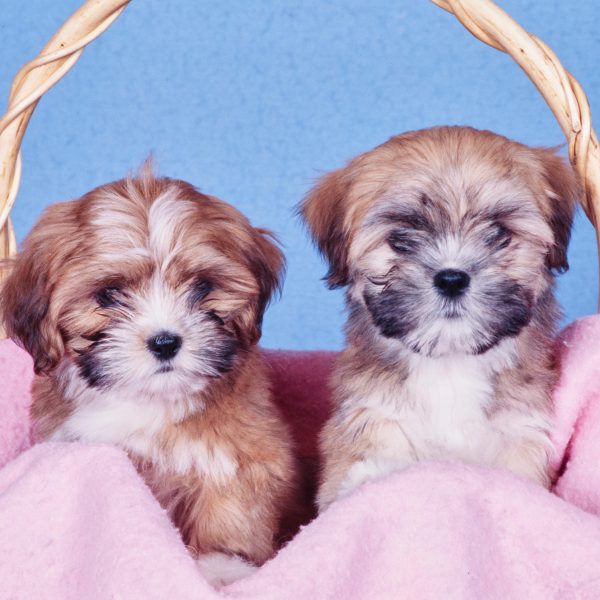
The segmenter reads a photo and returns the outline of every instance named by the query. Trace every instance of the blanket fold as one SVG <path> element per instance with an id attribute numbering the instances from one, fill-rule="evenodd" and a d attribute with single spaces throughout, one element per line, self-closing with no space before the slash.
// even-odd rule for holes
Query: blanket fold
<path id="1" fill-rule="evenodd" d="M 552 493 L 502 471 L 456 463 L 423 463 L 364 486 L 306 525 L 274 558 L 250 577 L 217 592 L 203 580 L 164 511 L 159 506 L 122 451 L 108 446 L 45 443 L 30 448 L 28 406 L 32 371 L 30 358 L 9 341 L 0 342 L 0 467 L 0 583 L 0 599 L 91 599 L 140 600 L 233 598 L 255 600 L 430 598 L 459 598 L 600 599 L 600 317 L 588 317 L 566 328 L 558 342 L 563 376 L 556 392 L 555 463 L 562 471 Z M 277 401 L 291 426 L 305 467 L 308 521 L 316 467 L 316 435 L 330 411 L 326 382 L 335 354 L 266 351 Z"/>

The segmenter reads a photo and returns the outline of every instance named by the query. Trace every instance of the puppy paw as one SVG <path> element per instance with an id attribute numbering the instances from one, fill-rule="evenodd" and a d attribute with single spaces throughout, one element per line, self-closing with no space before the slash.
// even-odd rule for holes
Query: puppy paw
<path id="1" fill-rule="evenodd" d="M 214 552 L 199 556 L 196 562 L 201 573 L 210 584 L 216 587 L 226 586 L 255 572 L 259 568 L 236 555 L 229 555 L 219 552 Z"/>
<path id="2" fill-rule="evenodd" d="M 534 447 L 526 447 L 517 448 L 510 452 L 506 452 L 498 462 L 498 466 L 508 470 L 523 479 L 528 480 L 541 485 L 546 488 L 550 487 L 552 479 L 548 455 L 543 449 L 538 450 Z"/>
<path id="3" fill-rule="evenodd" d="M 353 463 L 341 484 L 337 496 L 337 500 L 347 495 L 353 490 L 367 482 L 382 478 L 393 472 L 407 467 L 409 463 L 383 458 L 370 458 Z"/>

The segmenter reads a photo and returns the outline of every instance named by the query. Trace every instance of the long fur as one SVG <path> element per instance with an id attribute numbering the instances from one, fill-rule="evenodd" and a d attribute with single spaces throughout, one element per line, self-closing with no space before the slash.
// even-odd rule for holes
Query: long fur
<path id="1" fill-rule="evenodd" d="M 580 190 L 574 172 L 550 150 L 530 148 L 491 133 L 464 127 L 441 127 L 403 134 L 352 160 L 346 167 L 323 176 L 305 200 L 300 210 L 329 266 L 328 281 L 331 286 L 345 286 L 349 318 L 346 326 L 347 346 L 338 361 L 332 384 L 336 408 L 320 439 L 324 463 L 318 502 L 321 510 L 359 484 L 424 459 L 452 458 L 504 467 L 547 486 L 552 478 L 549 463 L 552 416 L 551 391 L 557 376 L 552 341 L 559 312 L 553 295 L 554 273 L 568 269 L 566 254 L 575 202 Z M 436 275 L 447 268 L 468 274 L 468 288 L 458 297 L 447 297 L 435 284 Z"/>
<path id="2" fill-rule="evenodd" d="M 219 552 L 259 564 L 274 554 L 281 516 L 293 502 L 296 474 L 289 433 L 273 404 L 264 365 L 256 346 L 265 305 L 280 285 L 284 259 L 268 232 L 252 227 L 246 218 L 228 204 L 201 193 L 183 181 L 155 177 L 147 164 L 139 175 L 99 187 L 79 199 L 49 207 L 25 241 L 2 291 L 2 315 L 9 334 L 33 355 L 36 374 L 32 411 L 38 439 L 110 442 L 125 450 L 169 513 L 195 556 Z M 166 330 L 181 337 L 181 348 L 170 360 L 160 361 L 149 351 L 148 340 Z"/>

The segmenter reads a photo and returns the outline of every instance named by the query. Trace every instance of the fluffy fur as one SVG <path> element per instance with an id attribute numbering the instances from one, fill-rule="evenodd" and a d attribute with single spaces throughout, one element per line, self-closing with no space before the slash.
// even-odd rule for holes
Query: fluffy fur
<path id="1" fill-rule="evenodd" d="M 579 185 L 573 171 L 551 150 L 530 148 L 495 134 L 463 127 L 442 127 L 402 134 L 323 177 L 301 205 L 302 214 L 330 267 L 327 279 L 331 287 L 347 287 L 347 347 L 340 357 L 332 383 L 336 409 L 320 438 L 324 464 L 318 502 L 321 510 L 361 483 L 424 459 L 457 459 L 500 466 L 547 486 L 552 479 L 549 463 L 552 416 L 551 391 L 557 376 L 552 343 L 558 311 L 553 294 L 554 272 L 568 269 L 566 252 Z M 462 279 L 459 288 L 443 289 L 445 273 Z"/>
<path id="2" fill-rule="evenodd" d="M 282 513 L 293 501 L 296 473 L 289 434 L 272 401 L 264 366 L 256 346 L 264 310 L 273 292 L 279 287 L 284 258 L 267 231 L 252 227 L 246 218 L 230 205 L 200 193 L 186 182 L 154 177 L 148 164 L 138 176 L 99 187 L 79 199 L 49 207 L 25 241 L 2 291 L 2 313 L 8 333 L 33 356 L 36 374 L 32 410 L 38 439 L 111 443 L 125 449 L 164 507 L 168 510 L 194 556 L 210 556 L 198 562 L 214 581 L 230 581 L 233 565 L 261 564 L 274 553 Z M 219 564 L 228 566 L 223 577 L 213 571 Z"/>

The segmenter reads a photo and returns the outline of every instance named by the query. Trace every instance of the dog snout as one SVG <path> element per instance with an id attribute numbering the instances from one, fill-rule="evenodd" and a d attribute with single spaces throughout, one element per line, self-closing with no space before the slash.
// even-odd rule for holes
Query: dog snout
<path id="1" fill-rule="evenodd" d="M 453 298 L 462 295 L 468 287 L 470 282 L 470 276 L 464 271 L 453 269 L 445 269 L 436 273 L 434 280 L 434 284 L 442 295 Z"/>
<path id="2" fill-rule="evenodd" d="M 181 347 L 182 343 L 182 338 L 178 335 L 169 332 L 163 331 L 152 337 L 147 340 L 147 346 L 150 351 L 157 358 L 162 361 L 172 359 L 177 353 Z"/>

